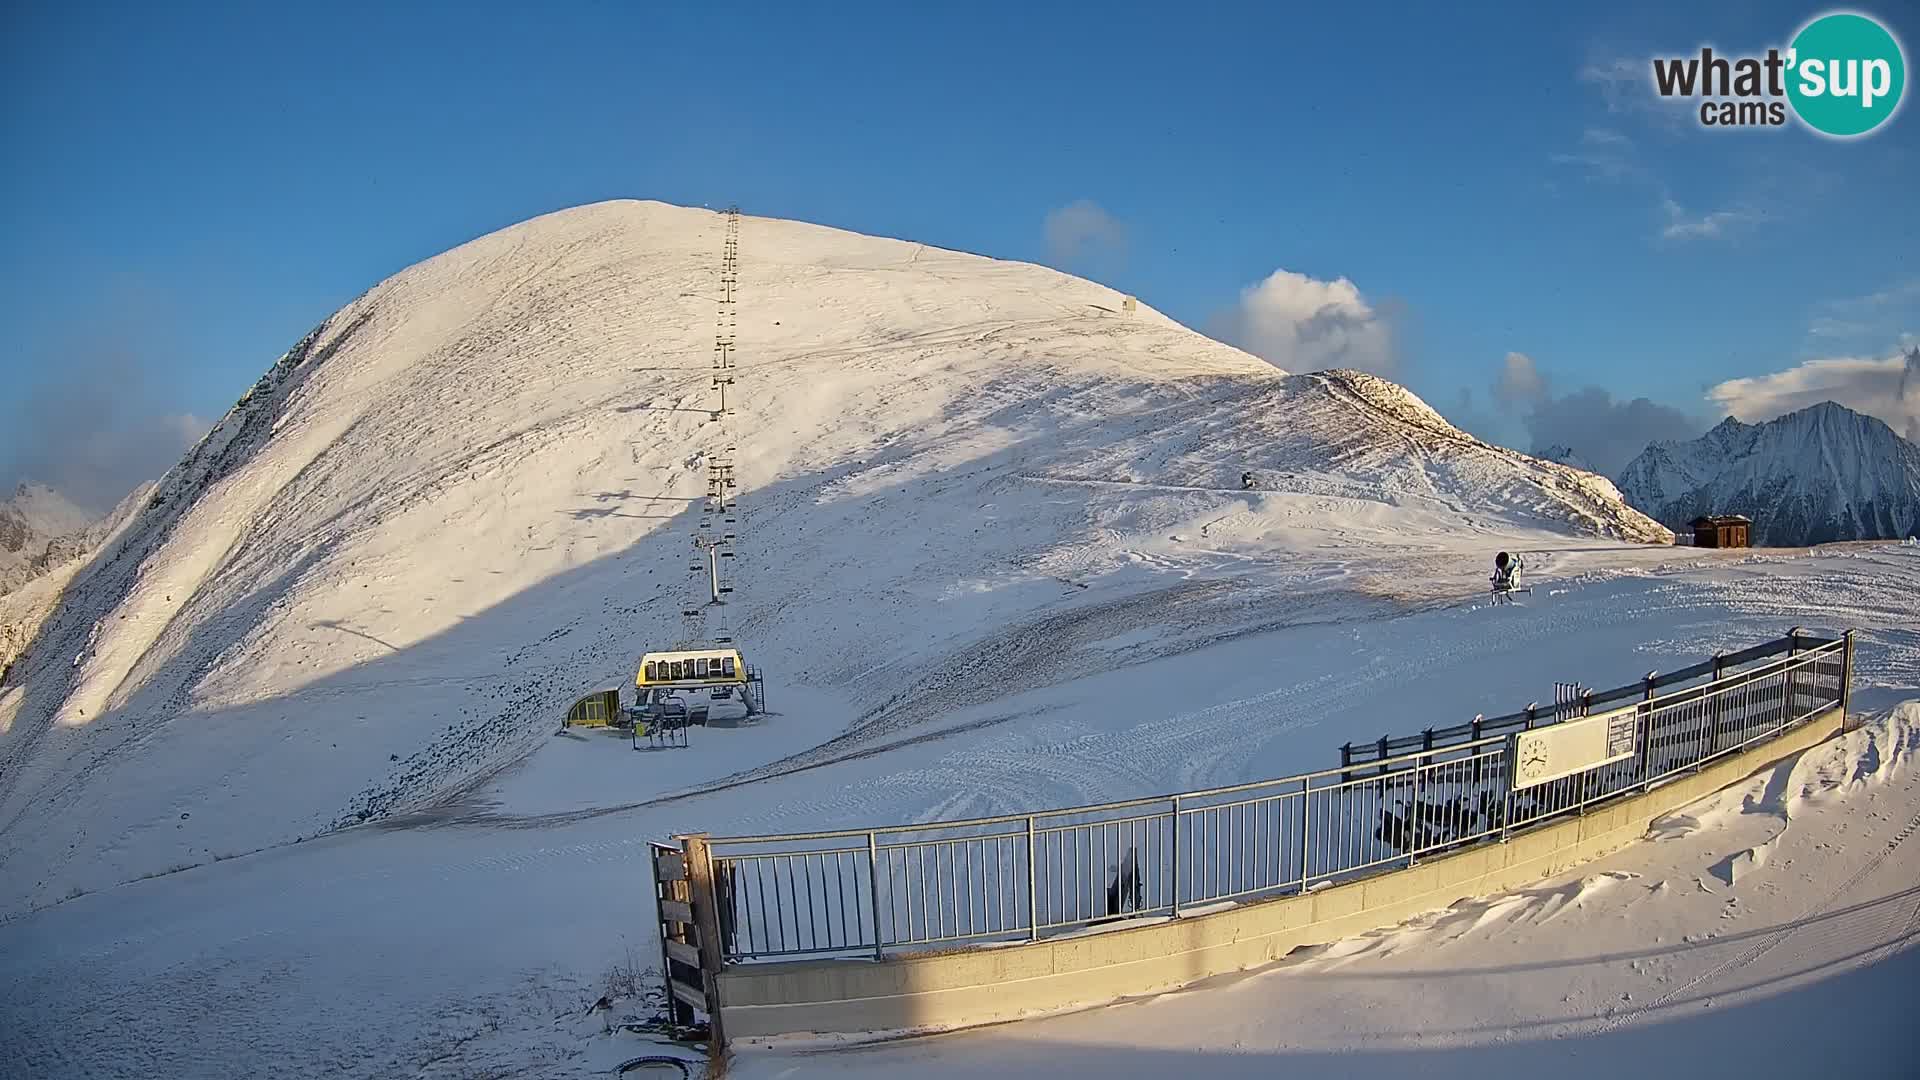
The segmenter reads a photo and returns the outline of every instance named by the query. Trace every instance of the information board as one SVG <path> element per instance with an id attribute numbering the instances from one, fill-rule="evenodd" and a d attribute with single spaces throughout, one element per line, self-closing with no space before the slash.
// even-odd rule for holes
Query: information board
<path id="1" fill-rule="evenodd" d="M 1520 790 L 1569 776 L 1633 756 L 1637 748 L 1637 704 L 1516 734 L 1513 738 L 1513 789 Z"/>

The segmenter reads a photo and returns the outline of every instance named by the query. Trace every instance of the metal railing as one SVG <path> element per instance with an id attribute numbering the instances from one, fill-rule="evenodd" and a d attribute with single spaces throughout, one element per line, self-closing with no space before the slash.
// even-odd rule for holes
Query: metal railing
<path id="1" fill-rule="evenodd" d="M 1295 776 L 1199 791 L 1029 814 L 806 834 L 721 838 L 709 840 L 722 947 L 727 961 L 862 955 L 1042 938 L 1127 920 L 1195 914 L 1210 906 L 1298 893 L 1415 863 L 1424 856 L 1486 841 L 1653 786 L 1776 735 L 1846 702 L 1851 642 L 1795 635 L 1742 658 L 1785 656 L 1728 673 L 1729 657 L 1710 662 L 1716 678 L 1661 695 L 1656 675 L 1627 690 L 1634 693 L 1635 752 L 1628 758 L 1517 791 L 1512 782 L 1512 735 L 1488 734 L 1369 761 Z M 1618 700 L 1621 692 L 1587 693 L 1539 718 L 1536 727 L 1586 714 L 1594 704 Z"/>

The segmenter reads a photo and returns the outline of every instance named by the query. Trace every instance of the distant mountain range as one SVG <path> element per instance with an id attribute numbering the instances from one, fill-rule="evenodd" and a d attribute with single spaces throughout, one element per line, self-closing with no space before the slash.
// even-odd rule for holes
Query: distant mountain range
<path id="1" fill-rule="evenodd" d="M 1655 442 L 1625 467 L 1615 483 L 1631 505 L 1677 531 L 1702 514 L 1743 514 L 1752 519 L 1752 543 L 1767 546 L 1800 546 L 1840 540 L 1903 538 L 1920 532 L 1920 447 L 1899 436 L 1885 422 L 1828 401 L 1755 425 L 1729 418 L 1696 440 Z"/>

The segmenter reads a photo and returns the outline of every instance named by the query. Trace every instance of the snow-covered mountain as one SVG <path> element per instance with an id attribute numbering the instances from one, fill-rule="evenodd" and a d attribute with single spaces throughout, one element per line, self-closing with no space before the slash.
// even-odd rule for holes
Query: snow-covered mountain
<path id="1" fill-rule="evenodd" d="M 1091 644 L 1140 631 L 1130 657 L 1307 617 L 1313 590 L 1350 589 L 1386 604 L 1405 583 L 1325 567 L 1388 536 L 1456 565 L 1458 545 L 1593 536 L 1664 543 L 1671 533 L 1627 506 L 1606 479 L 1478 442 L 1394 383 L 1351 371 L 1292 376 L 1098 285 L 1047 269 L 786 221 L 746 217 L 740 226 L 737 325 L 717 326 L 725 218 L 705 211 L 628 200 L 555 213 L 475 240 L 382 281 L 296 343 L 157 487 L 138 514 L 77 576 L 0 697 L 0 857 L 23 897 L 108 843 L 114 857 L 67 879 L 130 874 L 314 833 L 418 803 L 525 753 L 577 693 L 629 680 L 637 652 L 674 642 L 702 577 L 688 562 L 711 454 L 733 445 L 741 516 L 732 630 L 789 701 L 811 692 L 860 728 L 918 723 L 962 703 L 1083 676 L 1120 661 Z M 713 413 L 716 335 L 737 341 L 731 416 Z M 1481 581 L 1477 553 L 1461 581 Z"/>
<path id="2" fill-rule="evenodd" d="M 1700 514 L 1741 513 L 1753 519 L 1752 539 L 1755 544 L 1794 546 L 1853 539 L 1904 538 L 1920 530 L 1920 447 L 1900 437 L 1882 421 L 1826 401 L 1757 425 L 1729 418 L 1692 442 L 1655 442 L 1625 467 L 1617 484 L 1630 503 L 1671 527 L 1682 529 Z"/>
<path id="3" fill-rule="evenodd" d="M 1595 473 L 1599 472 L 1589 462 L 1570 447 L 1557 444 L 1543 449 L 1536 449 L 1535 455 L 1543 460 L 1554 462 L 1585 472 Z"/>
<path id="4" fill-rule="evenodd" d="M 0 512 L 0 560 L 5 560 L 7 537 L 28 537 L 17 554 L 24 557 L 0 570 L 0 686 L 4 686 L 13 663 L 22 654 L 60 598 L 69 579 L 82 568 L 87 557 L 102 546 L 145 503 L 153 485 L 144 485 L 129 495 L 111 512 L 98 520 L 46 487 L 22 485 L 14 498 Z M 74 528 L 74 521 L 91 522 Z M 66 530 L 49 534 L 50 529 Z"/>
<path id="5" fill-rule="evenodd" d="M 10 498 L 0 502 L 0 596 L 10 592 L 47 569 L 50 562 L 59 561 L 62 551 L 59 542 L 84 532 L 96 517 L 79 508 L 48 486 L 21 483 Z"/>

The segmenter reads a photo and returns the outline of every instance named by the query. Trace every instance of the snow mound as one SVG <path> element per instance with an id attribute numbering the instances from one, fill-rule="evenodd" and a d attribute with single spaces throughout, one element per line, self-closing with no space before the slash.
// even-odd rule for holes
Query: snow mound
<path id="1" fill-rule="evenodd" d="M 1190 625 L 1257 625 L 1247 569 L 1199 569 L 1161 551 L 1167 531 L 1260 505 L 1288 522 L 1244 542 L 1261 559 L 1426 526 L 1664 541 L 1670 534 L 1623 504 L 1606 480 L 1477 442 L 1400 387 L 1357 371 L 1291 376 L 1101 286 L 1051 270 L 783 220 L 741 220 L 735 414 L 716 417 L 712 381 L 725 218 L 705 211 L 627 200 L 554 213 L 475 240 L 392 276 L 346 306 L 290 349 L 153 491 L 133 520 L 74 578 L 0 704 L 0 858 L 28 897 L 70 863 L 99 878 L 150 872 L 293 839 L 420 804 L 528 751 L 577 693 L 630 679 L 633 657 L 681 636 L 681 609 L 699 594 L 688 545 L 706 488 L 705 455 L 733 445 L 742 517 L 732 627 L 754 661 L 782 681 L 830 690 L 848 703 L 842 726 L 894 715 L 912 723 L 980 695 L 979 666 L 1020 649 L 1028 686 L 1089 674 L 1087 643 L 1138 630 L 1176 609 Z"/>

